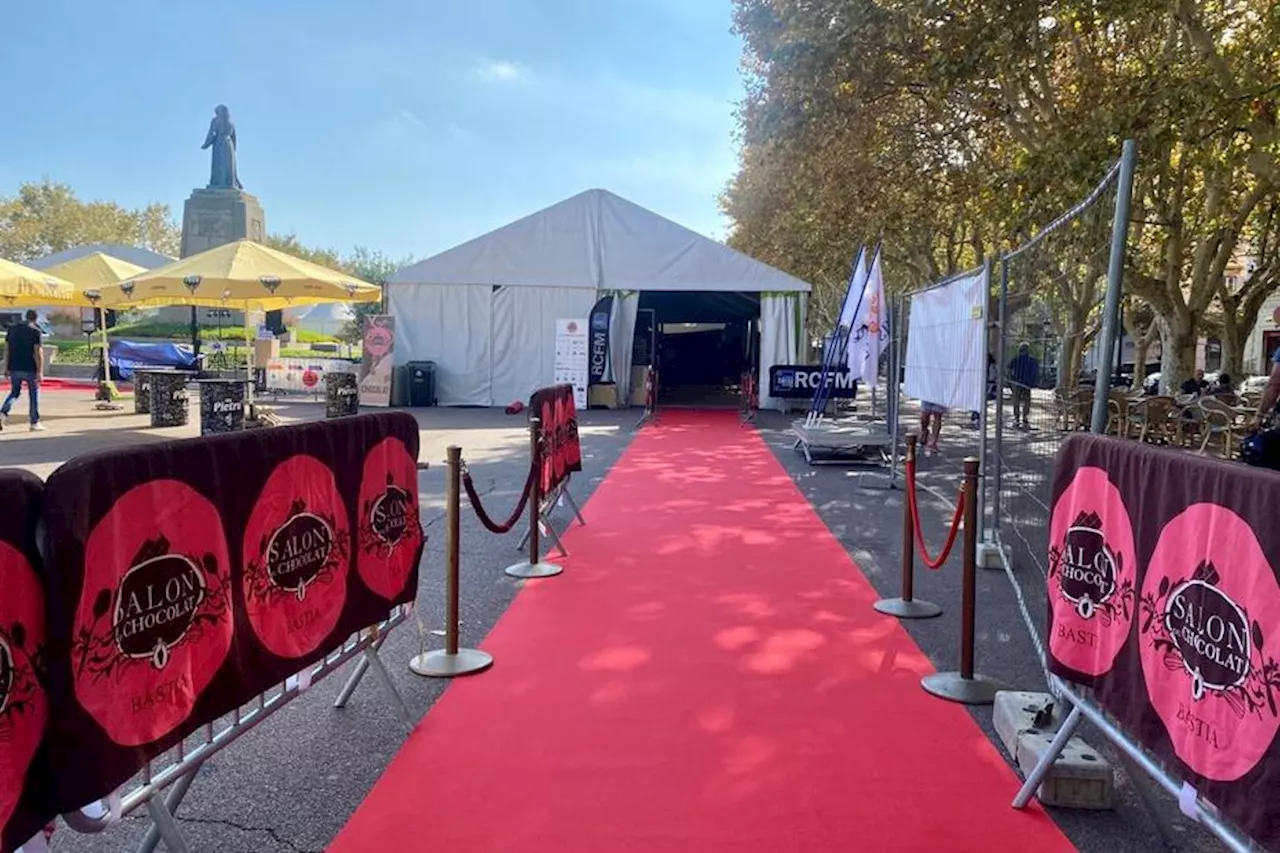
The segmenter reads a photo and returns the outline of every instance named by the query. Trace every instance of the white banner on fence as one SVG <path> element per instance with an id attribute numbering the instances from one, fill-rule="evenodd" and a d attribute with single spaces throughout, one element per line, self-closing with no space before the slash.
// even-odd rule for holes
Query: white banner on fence
<path id="1" fill-rule="evenodd" d="M 909 397 L 959 411 L 980 411 L 985 405 L 987 370 L 985 308 L 989 292 L 988 272 L 985 268 L 975 274 L 911 295 L 905 367 L 905 391 Z"/>
<path id="2" fill-rule="evenodd" d="M 280 391 L 324 394 L 324 383 L 324 376 L 327 372 L 356 373 L 358 364 L 347 360 L 333 359 L 278 358 L 270 360 L 266 367 L 267 388 L 272 391 Z"/>

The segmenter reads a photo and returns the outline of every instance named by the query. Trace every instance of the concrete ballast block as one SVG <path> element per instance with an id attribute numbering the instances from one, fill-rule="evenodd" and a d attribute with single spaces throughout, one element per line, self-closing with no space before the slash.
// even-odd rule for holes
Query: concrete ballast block
<path id="1" fill-rule="evenodd" d="M 1009 756 L 1016 760 L 1018 739 L 1023 733 L 1038 731 L 1053 733 L 1060 727 L 1062 716 L 1059 709 L 1059 705 L 1051 694 L 1022 691 L 1003 691 L 996 694 L 993 712 L 994 727 Z M 1037 719 L 1048 706 L 1052 706 L 1052 714 L 1048 721 L 1041 720 L 1042 725 L 1037 726 Z"/>
<path id="2" fill-rule="evenodd" d="M 993 711 L 993 723 L 1001 742 L 1025 777 L 1047 751 L 1063 720 L 1062 705 L 1051 694 L 1019 691 L 1005 691 L 997 694 Z M 1043 805 L 1082 809 L 1111 809 L 1114 797 L 1114 770 L 1109 762 L 1078 737 L 1073 737 L 1054 764 L 1036 795 Z"/>
<path id="3" fill-rule="evenodd" d="M 1081 739 L 1072 737 L 1035 794 L 1043 805 L 1079 809 L 1108 810 L 1113 807 L 1115 782 L 1113 768 L 1104 758 Z M 1028 732 L 1019 737 L 1017 762 L 1024 775 L 1029 774 L 1049 748 L 1053 737 L 1053 733 L 1034 733 Z"/>

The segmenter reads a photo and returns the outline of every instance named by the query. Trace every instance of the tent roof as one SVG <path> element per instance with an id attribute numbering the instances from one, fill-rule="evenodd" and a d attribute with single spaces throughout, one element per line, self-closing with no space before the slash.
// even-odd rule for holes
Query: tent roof
<path id="1" fill-rule="evenodd" d="M 147 249 L 119 244 L 88 244 L 58 252 L 28 263 L 34 269 L 45 269 L 97 253 L 101 253 L 124 261 L 146 270 L 155 269 L 172 263 L 175 259 Z"/>
<path id="2" fill-rule="evenodd" d="M 808 292 L 811 285 L 695 232 L 605 190 L 593 188 L 394 273 L 390 284 L 450 285 L 547 286 L 589 289 L 758 292 Z"/>

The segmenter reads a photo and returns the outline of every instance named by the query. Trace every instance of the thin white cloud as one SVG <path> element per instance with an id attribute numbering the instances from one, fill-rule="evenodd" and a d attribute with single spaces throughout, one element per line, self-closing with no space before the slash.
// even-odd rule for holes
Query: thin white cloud
<path id="1" fill-rule="evenodd" d="M 456 140 L 461 141 L 468 141 L 474 139 L 476 134 L 472 131 L 455 123 L 451 122 L 447 124 L 446 129 L 450 136 Z"/>
<path id="2" fill-rule="evenodd" d="M 530 76 L 528 70 L 516 62 L 505 60 L 485 59 L 480 62 L 476 69 L 476 75 L 486 82 L 498 84 L 509 84 L 526 82 Z"/>
<path id="3" fill-rule="evenodd" d="M 401 108 L 396 115 L 396 122 L 405 128 L 422 129 L 426 129 L 426 123 L 414 113 L 407 109 Z"/>

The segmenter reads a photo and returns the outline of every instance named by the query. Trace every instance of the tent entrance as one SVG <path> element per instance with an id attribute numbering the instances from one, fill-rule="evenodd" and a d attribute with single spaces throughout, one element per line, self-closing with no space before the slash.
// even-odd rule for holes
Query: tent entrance
<path id="1" fill-rule="evenodd" d="M 639 300 L 639 312 L 651 312 L 660 384 L 660 399 L 663 406 L 733 407 L 739 405 L 739 385 L 743 371 L 755 369 L 758 361 L 760 305 L 759 295 L 754 293 L 711 292 L 642 291 Z"/>

